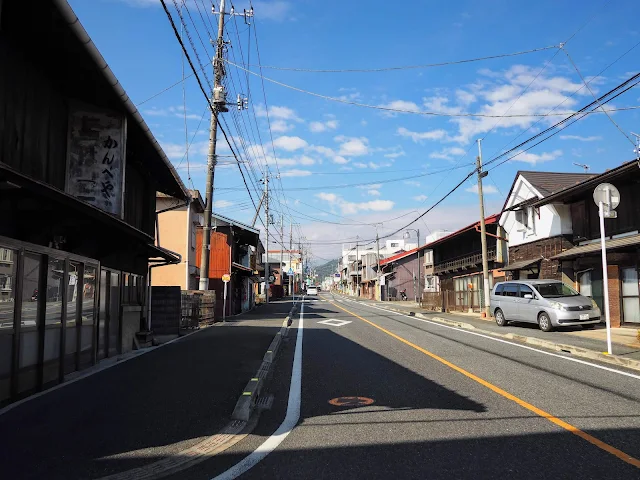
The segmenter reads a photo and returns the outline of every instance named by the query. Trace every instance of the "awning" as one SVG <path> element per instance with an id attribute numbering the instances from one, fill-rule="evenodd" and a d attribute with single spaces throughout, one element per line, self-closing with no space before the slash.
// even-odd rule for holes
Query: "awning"
<path id="1" fill-rule="evenodd" d="M 232 269 L 234 269 L 238 272 L 235 272 L 243 276 L 253 276 L 253 271 L 250 267 L 246 267 L 238 263 L 234 262 L 232 262 Z"/>
<path id="2" fill-rule="evenodd" d="M 587 245 L 577 246 L 552 257 L 552 259 L 564 259 L 575 258 L 579 256 L 591 254 L 601 251 L 601 242 L 596 242 Z M 640 245 L 640 234 L 607 240 L 605 241 L 606 251 L 611 250 Z"/>
<path id="3" fill-rule="evenodd" d="M 538 258 L 509 263 L 508 265 L 498 269 L 501 271 L 508 271 L 525 270 L 534 265 L 538 263 L 542 260 L 542 256 Z"/>
<path id="4" fill-rule="evenodd" d="M 147 245 L 146 248 L 147 252 L 150 262 L 161 261 L 169 263 L 180 263 L 182 259 L 181 255 L 177 253 L 171 251 L 154 245 Z"/>

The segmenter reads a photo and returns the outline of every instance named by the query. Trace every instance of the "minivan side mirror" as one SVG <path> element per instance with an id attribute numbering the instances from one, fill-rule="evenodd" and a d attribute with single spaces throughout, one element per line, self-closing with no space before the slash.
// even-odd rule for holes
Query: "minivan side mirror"
<path id="1" fill-rule="evenodd" d="M 532 299 L 535 297 L 531 294 L 525 294 L 523 298 L 526 299 Z"/>

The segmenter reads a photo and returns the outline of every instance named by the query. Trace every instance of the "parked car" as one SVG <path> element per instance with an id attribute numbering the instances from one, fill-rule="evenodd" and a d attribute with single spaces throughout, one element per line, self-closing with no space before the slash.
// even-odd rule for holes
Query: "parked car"
<path id="1" fill-rule="evenodd" d="M 310 296 L 317 296 L 318 294 L 318 290 L 316 286 L 308 286 L 307 289 L 306 294 Z"/>
<path id="2" fill-rule="evenodd" d="M 569 286 L 560 281 L 554 280 L 523 280 L 497 283 L 491 293 L 491 309 L 496 322 L 500 326 L 506 326 L 509 321 L 537 323 L 540 329 L 546 332 L 550 331 L 557 327 L 579 325 L 585 328 L 592 328 L 596 324 L 600 322 L 601 312 L 594 300 L 584 296 Z"/>

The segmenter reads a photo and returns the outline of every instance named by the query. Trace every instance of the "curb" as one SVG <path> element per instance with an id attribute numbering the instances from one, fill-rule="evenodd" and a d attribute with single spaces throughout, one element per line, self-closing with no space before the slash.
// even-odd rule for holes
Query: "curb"
<path id="1" fill-rule="evenodd" d="M 279 332 L 277 332 L 264 355 L 263 360 L 255 375 L 250 379 L 237 401 L 235 407 L 231 416 L 232 420 L 238 420 L 248 422 L 256 406 L 260 393 L 273 374 L 273 366 L 283 340 L 287 335 L 297 307 L 293 307 L 283 322 Z"/>
<path id="2" fill-rule="evenodd" d="M 640 361 L 599 352 L 571 345 L 552 342 L 547 340 L 510 333 L 503 334 L 479 328 L 474 325 L 460 321 L 446 319 L 441 317 L 425 315 L 419 312 L 407 311 L 386 307 L 387 309 L 410 316 L 432 321 L 468 330 L 473 330 L 479 333 L 535 346 L 542 347 L 547 349 L 564 353 L 570 353 L 578 357 L 589 359 L 638 371 L 640 371 Z"/>

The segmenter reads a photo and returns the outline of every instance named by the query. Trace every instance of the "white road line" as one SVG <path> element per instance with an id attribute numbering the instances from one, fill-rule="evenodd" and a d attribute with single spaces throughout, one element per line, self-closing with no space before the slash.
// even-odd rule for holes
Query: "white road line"
<path id="1" fill-rule="evenodd" d="M 297 425 L 300 416 L 301 398 L 302 366 L 302 352 L 304 307 L 305 303 L 303 298 L 301 305 L 292 373 L 288 401 L 287 412 L 284 420 L 277 430 L 264 442 L 254 451 L 240 462 L 214 478 L 213 480 L 229 480 L 234 479 L 246 472 L 257 464 L 278 447 Z"/>
<path id="2" fill-rule="evenodd" d="M 463 329 L 416 317 L 388 310 L 384 308 L 351 300 L 347 300 L 348 302 L 369 307 L 389 313 L 406 317 L 411 319 L 430 324 L 440 327 L 453 330 L 461 333 L 478 336 L 487 339 L 536 352 L 565 360 L 589 366 L 621 375 L 640 380 L 640 375 L 637 375 L 592 363 L 574 358 L 568 357 L 517 343 L 512 342 L 487 335 Z"/>

